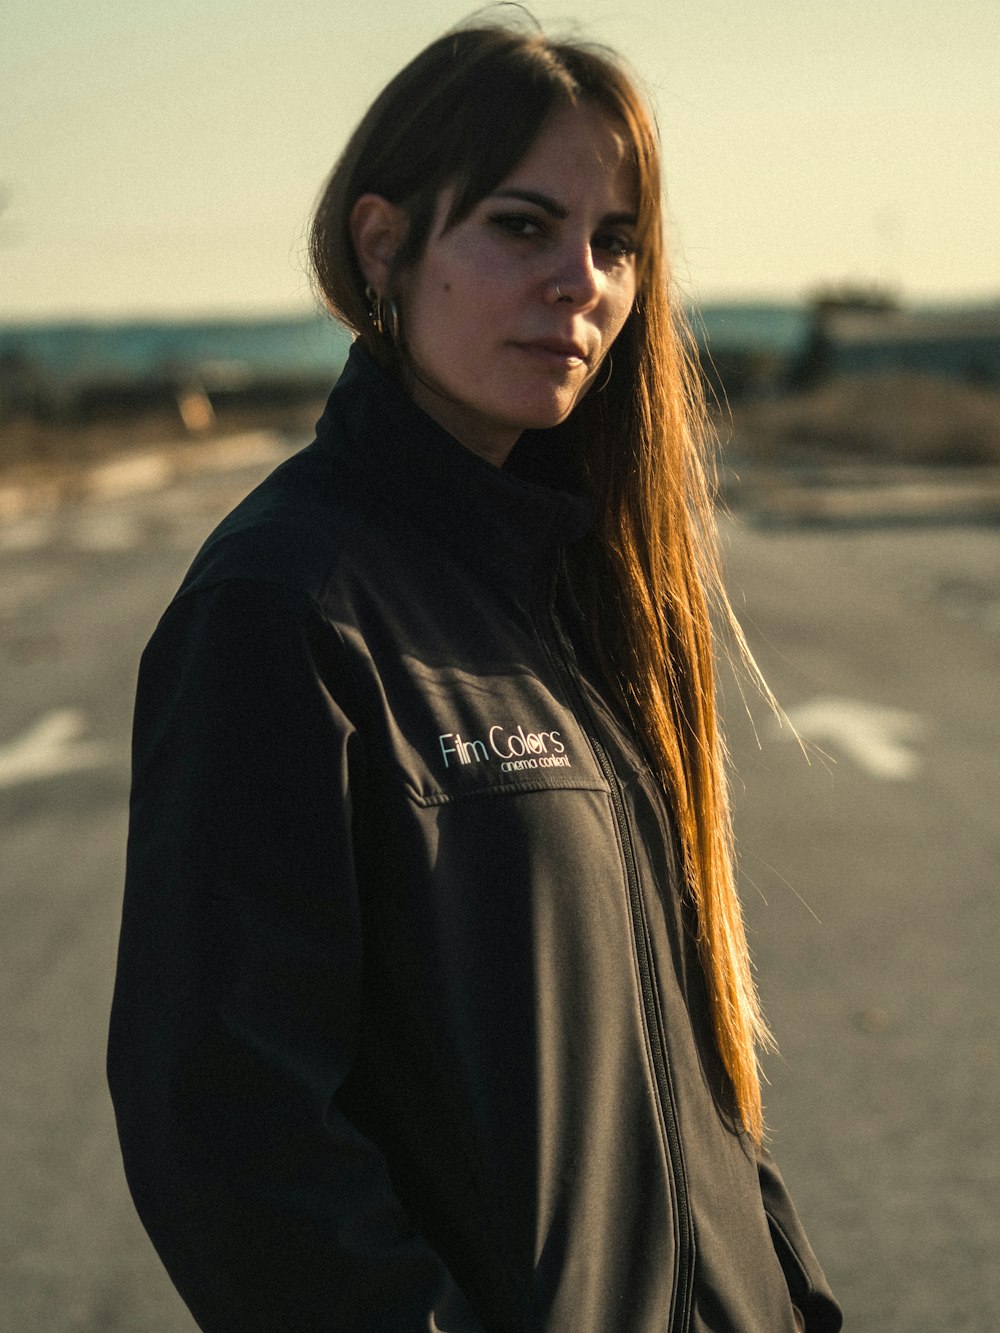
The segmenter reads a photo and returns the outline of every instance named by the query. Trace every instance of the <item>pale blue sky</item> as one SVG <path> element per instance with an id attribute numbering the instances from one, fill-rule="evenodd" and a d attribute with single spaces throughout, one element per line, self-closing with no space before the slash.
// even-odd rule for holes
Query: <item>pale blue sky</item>
<path id="1" fill-rule="evenodd" d="M 70 316 L 297 313 L 311 308 L 302 238 L 317 191 L 350 130 L 384 82 L 418 49 L 473 8 L 453 0 L 302 0 L 295 2 L 207 0 L 4 0 L 0 49 L 0 184 L 7 197 L 0 221 L 0 320 Z M 543 0 L 532 8 L 550 30 L 574 20 L 584 36 L 616 45 L 647 81 L 662 130 L 675 265 L 684 290 L 695 299 L 801 297 L 821 283 L 892 280 L 908 299 L 1000 299 L 1000 44 L 997 0 L 725 0 L 579 0 L 573 9 Z"/>

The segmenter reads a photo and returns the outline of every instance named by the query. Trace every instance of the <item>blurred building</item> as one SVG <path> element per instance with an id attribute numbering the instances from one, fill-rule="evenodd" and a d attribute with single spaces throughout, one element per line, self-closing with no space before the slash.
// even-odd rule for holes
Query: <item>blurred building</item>
<path id="1" fill-rule="evenodd" d="M 880 375 L 901 371 L 960 380 L 970 383 L 1000 387 L 1000 306 L 962 311 L 925 311 L 900 309 L 888 300 L 867 302 L 821 298 L 813 306 L 813 327 L 804 363 L 805 379 L 835 376 Z"/>

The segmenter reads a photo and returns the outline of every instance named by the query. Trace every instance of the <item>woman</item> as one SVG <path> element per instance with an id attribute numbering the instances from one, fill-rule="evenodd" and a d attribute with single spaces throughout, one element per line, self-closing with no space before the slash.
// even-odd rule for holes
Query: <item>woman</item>
<path id="1" fill-rule="evenodd" d="M 210 537 L 144 654 L 137 702 L 129 863 L 109 1070 L 134 1201 L 178 1289 L 204 1330 L 487 1331 L 819 1330 L 839 1328 L 840 1315 L 773 1165 L 763 1152 L 755 1047 L 762 1034 L 733 883 L 706 600 L 715 583 L 697 389 L 667 296 L 655 133 L 635 89 L 608 56 L 497 27 L 457 32 L 430 46 L 385 89 L 356 132 L 319 202 L 311 252 L 326 301 L 358 338 L 310 447 L 281 467 Z"/>

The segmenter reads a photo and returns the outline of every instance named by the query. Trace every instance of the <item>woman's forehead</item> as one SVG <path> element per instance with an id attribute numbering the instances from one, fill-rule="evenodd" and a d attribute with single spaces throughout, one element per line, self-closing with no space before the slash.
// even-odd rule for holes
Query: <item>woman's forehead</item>
<path id="1" fill-rule="evenodd" d="M 490 168 L 499 145 L 491 140 L 478 145 L 478 154 L 466 144 L 467 159 L 436 192 L 431 232 L 447 231 L 468 216 L 478 205 L 500 191 L 519 185 L 543 190 L 570 162 L 591 164 L 591 177 L 615 185 L 618 197 L 613 210 L 637 215 L 642 232 L 657 224 L 659 187 L 648 169 L 651 160 L 647 145 L 636 137 L 636 129 L 615 111 L 579 98 L 573 101 L 560 100 L 533 134 L 525 138 L 512 127 L 513 136 L 528 144 L 523 153 L 511 163 L 511 155 L 498 154 L 507 161 L 494 172 Z"/>
<path id="2" fill-rule="evenodd" d="M 570 190 L 583 187 L 600 188 L 623 197 L 622 206 L 628 201 L 634 211 L 640 186 L 633 148 L 624 125 L 600 109 L 586 104 L 559 107 L 549 115 L 523 156 L 494 188 L 493 193 L 523 184 L 527 186 L 553 181 Z"/>

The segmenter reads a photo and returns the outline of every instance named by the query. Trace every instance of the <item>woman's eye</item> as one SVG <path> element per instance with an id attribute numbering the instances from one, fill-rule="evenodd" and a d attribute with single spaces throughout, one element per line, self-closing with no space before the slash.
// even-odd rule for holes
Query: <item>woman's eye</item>
<path id="1" fill-rule="evenodd" d="M 637 245 L 631 235 L 624 233 L 608 232 L 597 234 L 594 238 L 594 247 L 607 253 L 616 258 L 623 258 L 632 256 L 637 253 Z"/>
<path id="2" fill-rule="evenodd" d="M 522 238 L 530 239 L 541 236 L 544 230 L 543 225 L 539 219 L 528 215 L 518 214 L 502 214 L 491 217 L 491 223 L 509 235 Z"/>

